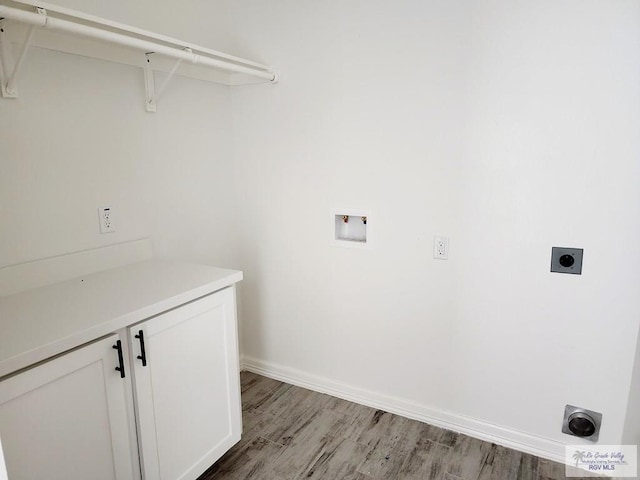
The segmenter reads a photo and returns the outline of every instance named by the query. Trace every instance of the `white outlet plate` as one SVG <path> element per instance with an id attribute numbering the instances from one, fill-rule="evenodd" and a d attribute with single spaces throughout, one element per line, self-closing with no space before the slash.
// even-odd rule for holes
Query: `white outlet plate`
<path id="1" fill-rule="evenodd" d="M 99 207 L 98 209 L 99 213 L 100 231 L 102 234 L 115 232 L 114 216 L 113 207 L 105 206 L 107 207 Z"/>
<path id="2" fill-rule="evenodd" d="M 447 260 L 449 251 L 449 238 L 442 236 L 434 236 L 434 247 L 433 258 L 438 259 Z"/>

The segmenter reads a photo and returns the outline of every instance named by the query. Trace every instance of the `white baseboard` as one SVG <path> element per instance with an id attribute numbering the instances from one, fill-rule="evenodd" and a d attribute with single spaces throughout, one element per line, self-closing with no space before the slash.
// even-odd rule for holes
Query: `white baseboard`
<path id="1" fill-rule="evenodd" d="M 322 377 L 291 368 L 278 365 L 242 355 L 241 360 L 241 369 L 249 371 L 287 383 L 330 395 L 398 415 L 468 435 L 486 441 L 561 463 L 565 462 L 565 444 L 552 440 L 499 426 L 476 419 L 437 409 L 404 399 L 354 387 Z"/>

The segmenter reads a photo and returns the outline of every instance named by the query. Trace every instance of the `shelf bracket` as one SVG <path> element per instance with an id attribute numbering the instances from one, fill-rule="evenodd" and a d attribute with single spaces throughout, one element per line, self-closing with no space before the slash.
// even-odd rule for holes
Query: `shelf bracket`
<path id="1" fill-rule="evenodd" d="M 145 108 L 147 112 L 155 113 L 157 109 L 155 90 L 154 74 L 150 62 L 150 55 L 155 52 L 146 52 L 145 55 L 144 71 L 145 89 Z"/>
<path id="2" fill-rule="evenodd" d="M 179 59 L 175 62 L 167 77 L 157 90 L 155 88 L 154 72 L 151 66 L 150 55 L 155 52 L 148 52 L 145 54 L 146 58 L 144 71 L 146 96 L 146 103 L 145 107 L 148 112 L 157 112 L 157 103 L 160 97 L 172 79 L 183 60 Z M 185 48 L 184 50 L 191 53 L 191 48 Z"/>
<path id="3" fill-rule="evenodd" d="M 18 94 L 17 85 L 17 76 L 22 66 L 35 31 L 35 25 L 31 25 L 28 30 L 26 39 L 22 46 L 18 59 L 14 63 L 10 41 L 6 37 L 5 28 L 1 19 L 0 22 L 0 79 L 1 93 L 3 98 L 17 98 Z M 46 10 L 42 8 L 38 7 L 36 9 L 37 13 L 46 17 Z"/>
<path id="4" fill-rule="evenodd" d="M 14 64 L 13 57 L 10 44 L 6 37 L 4 19 L 0 21 L 0 80 L 1 94 L 3 98 L 14 98 L 18 95 L 15 94 L 11 96 L 8 93 L 6 87 L 8 78 L 8 73 L 12 68 Z"/>

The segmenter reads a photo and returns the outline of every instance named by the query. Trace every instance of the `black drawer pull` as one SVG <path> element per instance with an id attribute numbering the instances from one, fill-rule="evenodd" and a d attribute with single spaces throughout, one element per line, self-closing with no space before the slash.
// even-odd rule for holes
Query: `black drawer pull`
<path id="1" fill-rule="evenodd" d="M 118 356 L 119 366 L 114 368 L 116 369 L 115 370 L 120 372 L 120 376 L 121 378 L 125 378 L 125 370 L 122 349 L 122 345 L 120 340 L 117 340 L 116 344 L 112 347 L 118 351 Z"/>
<path id="2" fill-rule="evenodd" d="M 136 357 L 142 361 L 142 366 L 146 366 L 147 364 L 145 347 L 143 330 L 139 330 L 138 334 L 134 336 L 136 337 L 135 338 L 139 339 L 140 343 L 141 354 Z"/>

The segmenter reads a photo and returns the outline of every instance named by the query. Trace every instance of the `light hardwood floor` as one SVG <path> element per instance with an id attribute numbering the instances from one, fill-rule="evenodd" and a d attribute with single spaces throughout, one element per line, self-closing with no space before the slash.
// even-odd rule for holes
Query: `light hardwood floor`
<path id="1" fill-rule="evenodd" d="M 289 480 L 300 479 L 359 480 L 547 480 L 565 479 L 564 465 L 388 413 L 287 384 L 248 372 L 241 374 L 244 431 L 241 441 L 198 479 L 201 480 Z"/>

